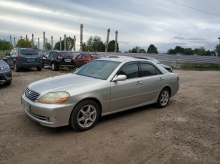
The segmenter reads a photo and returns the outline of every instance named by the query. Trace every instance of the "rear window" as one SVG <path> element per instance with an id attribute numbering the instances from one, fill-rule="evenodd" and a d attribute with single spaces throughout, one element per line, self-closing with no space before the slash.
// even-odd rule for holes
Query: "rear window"
<path id="1" fill-rule="evenodd" d="M 61 52 L 60 51 L 59 56 L 66 57 L 72 57 L 74 56 L 70 53 L 66 52 Z"/>
<path id="2" fill-rule="evenodd" d="M 34 49 L 21 49 L 20 52 L 21 54 L 26 55 L 38 55 L 38 51 Z"/>

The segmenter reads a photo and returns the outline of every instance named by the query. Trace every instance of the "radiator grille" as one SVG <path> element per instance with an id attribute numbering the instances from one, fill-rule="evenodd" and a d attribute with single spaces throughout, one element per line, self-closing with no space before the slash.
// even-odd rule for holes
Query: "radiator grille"
<path id="1" fill-rule="evenodd" d="M 33 91 L 28 88 L 26 88 L 25 92 L 25 96 L 29 99 L 34 102 L 40 94 L 34 91 Z"/>

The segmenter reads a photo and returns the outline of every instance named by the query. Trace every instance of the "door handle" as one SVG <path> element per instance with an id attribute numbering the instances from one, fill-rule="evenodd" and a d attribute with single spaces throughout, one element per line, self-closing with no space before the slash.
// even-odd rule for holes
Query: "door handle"
<path id="1" fill-rule="evenodd" d="M 141 81 L 137 81 L 136 85 L 139 85 L 143 83 Z"/>
<path id="2" fill-rule="evenodd" d="M 164 78 L 160 77 L 160 81 L 164 80 Z"/>

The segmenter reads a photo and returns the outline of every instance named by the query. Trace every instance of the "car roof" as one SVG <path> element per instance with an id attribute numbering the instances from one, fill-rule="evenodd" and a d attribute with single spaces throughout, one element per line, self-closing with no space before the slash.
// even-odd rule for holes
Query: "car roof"
<path id="1" fill-rule="evenodd" d="M 119 58 L 121 57 L 117 58 L 105 58 L 95 59 L 98 60 L 103 60 L 110 61 L 114 61 L 123 62 L 121 63 L 126 62 L 139 61 L 147 61 L 145 60 L 131 57 L 127 57 Z"/>

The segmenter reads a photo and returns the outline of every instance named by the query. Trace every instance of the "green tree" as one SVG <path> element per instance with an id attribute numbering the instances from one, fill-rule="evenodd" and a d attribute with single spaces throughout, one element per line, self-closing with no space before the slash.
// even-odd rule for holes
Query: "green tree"
<path id="1" fill-rule="evenodd" d="M 175 50 L 175 54 L 179 53 L 184 54 L 184 48 L 183 48 L 180 46 L 176 46 L 174 50 Z"/>
<path id="2" fill-rule="evenodd" d="M 34 46 L 32 42 L 33 41 L 31 41 L 28 39 L 22 39 L 18 40 L 18 41 L 16 45 L 16 47 L 25 48 L 33 48 Z"/>
<path id="3" fill-rule="evenodd" d="M 108 47 L 108 52 L 115 52 L 115 40 L 113 40 L 109 42 Z M 117 45 L 116 52 L 120 51 L 119 50 L 119 46 L 117 42 Z"/>
<path id="4" fill-rule="evenodd" d="M 56 43 L 54 47 L 55 50 L 60 50 L 60 41 L 56 42 Z M 64 49 L 64 42 L 65 41 L 61 40 L 61 51 L 65 50 Z"/>
<path id="5" fill-rule="evenodd" d="M 105 50 L 105 46 L 103 42 L 102 42 L 100 37 L 96 36 L 92 37 L 90 37 L 87 41 L 87 43 L 84 43 L 83 46 L 83 51 L 87 51 L 100 52 L 104 52 Z"/>
<path id="6" fill-rule="evenodd" d="M 74 45 L 74 38 L 71 38 L 70 36 L 66 38 L 66 47 L 67 51 L 71 51 Z"/>
<path id="7" fill-rule="evenodd" d="M 66 50 L 68 51 L 72 50 L 72 49 L 74 45 L 74 38 L 71 38 L 70 36 L 66 38 Z M 60 41 L 56 42 L 56 43 L 54 47 L 55 50 L 60 50 Z M 64 40 L 61 40 L 61 51 L 65 50 L 64 49 Z"/>
<path id="8" fill-rule="evenodd" d="M 175 54 L 175 50 L 173 49 L 169 49 L 167 53 L 170 54 Z"/>
<path id="9" fill-rule="evenodd" d="M 50 43 L 45 43 L 45 47 L 44 45 L 45 49 L 50 50 L 51 50 L 52 47 Z"/>
<path id="10" fill-rule="evenodd" d="M 3 51 L 11 50 L 12 48 L 12 46 L 10 42 L 4 40 L 0 40 L 0 50 Z"/>
<path id="11" fill-rule="evenodd" d="M 218 44 L 217 46 L 216 44 L 215 50 L 218 54 L 220 57 L 220 44 Z"/>
<path id="12" fill-rule="evenodd" d="M 198 48 L 194 50 L 195 54 L 203 56 L 207 55 L 206 54 L 205 48 L 201 47 L 202 48 Z"/>
<path id="13" fill-rule="evenodd" d="M 148 47 L 147 53 L 153 53 L 158 54 L 157 48 L 152 44 Z"/>
<path id="14" fill-rule="evenodd" d="M 187 55 L 193 55 L 194 53 L 194 51 L 190 48 L 186 48 L 185 50 L 184 48 L 184 53 L 182 54 Z"/>

